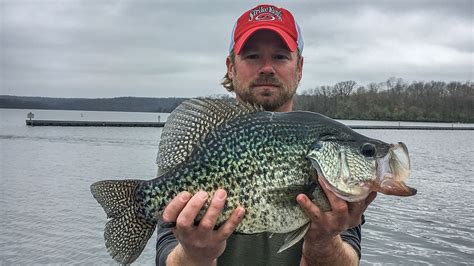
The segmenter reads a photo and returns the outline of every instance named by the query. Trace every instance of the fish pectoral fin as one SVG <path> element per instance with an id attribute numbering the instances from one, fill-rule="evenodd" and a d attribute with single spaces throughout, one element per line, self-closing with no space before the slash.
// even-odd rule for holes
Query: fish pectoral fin
<path id="1" fill-rule="evenodd" d="M 309 221 L 308 223 L 297 229 L 287 234 L 287 236 L 286 236 L 283 244 L 280 248 L 277 253 L 280 253 L 296 244 L 297 243 L 304 237 L 310 226 L 310 225 Z"/>
<path id="2" fill-rule="evenodd" d="M 297 204 L 296 199 L 297 196 L 302 193 L 306 194 L 304 185 L 291 185 L 291 186 L 276 188 L 272 188 L 267 190 L 266 193 L 268 195 L 269 203 L 272 204 L 280 206 L 294 205 Z"/>

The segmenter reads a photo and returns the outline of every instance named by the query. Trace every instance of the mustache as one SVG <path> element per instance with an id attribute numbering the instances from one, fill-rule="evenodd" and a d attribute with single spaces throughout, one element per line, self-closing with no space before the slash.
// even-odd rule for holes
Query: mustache
<path id="1" fill-rule="evenodd" d="M 277 78 L 270 76 L 271 77 L 267 77 L 263 76 L 265 77 L 260 77 L 255 80 L 249 85 L 254 86 L 268 85 L 277 86 L 281 87 L 282 84 L 281 83 Z"/>

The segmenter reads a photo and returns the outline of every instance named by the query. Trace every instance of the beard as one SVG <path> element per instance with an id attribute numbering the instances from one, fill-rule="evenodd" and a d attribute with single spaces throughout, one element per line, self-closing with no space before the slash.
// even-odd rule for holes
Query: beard
<path id="1" fill-rule="evenodd" d="M 274 111 L 278 109 L 286 103 L 292 100 L 297 88 L 298 84 L 297 78 L 295 76 L 294 82 L 286 86 L 273 76 L 266 76 L 262 75 L 255 80 L 251 82 L 248 86 L 242 86 L 238 80 L 233 80 L 235 91 L 240 99 L 242 101 L 262 106 L 266 111 Z M 261 85 L 273 85 L 269 88 L 257 89 L 255 87 Z"/>

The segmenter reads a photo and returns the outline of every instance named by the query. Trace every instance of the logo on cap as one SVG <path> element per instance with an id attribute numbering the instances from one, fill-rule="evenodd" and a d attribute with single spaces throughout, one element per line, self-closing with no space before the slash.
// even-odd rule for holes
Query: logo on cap
<path id="1" fill-rule="evenodd" d="M 258 6 L 260 7 L 254 9 L 249 12 L 249 20 L 247 21 L 251 21 L 255 19 L 255 21 L 272 21 L 276 19 L 282 21 L 282 12 L 274 7 L 272 6 Z"/>

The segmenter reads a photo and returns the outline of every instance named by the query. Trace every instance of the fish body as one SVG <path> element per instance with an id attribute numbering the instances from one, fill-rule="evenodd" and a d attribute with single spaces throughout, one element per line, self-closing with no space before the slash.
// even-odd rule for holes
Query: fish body
<path id="1" fill-rule="evenodd" d="M 258 113 L 244 116 L 223 125 L 203 139 L 202 145 L 196 146 L 188 159 L 173 170 L 156 179 L 143 183 L 141 191 L 145 197 L 145 211 L 150 218 L 159 216 L 161 210 L 178 192 L 185 190 L 193 193 L 203 190 L 211 193 L 222 187 L 228 192 L 226 206 L 217 223 L 225 221 L 236 207 L 241 206 L 246 209 L 246 216 L 235 231 L 248 234 L 263 232 L 286 233 L 296 229 L 307 223 L 308 219 L 295 200 L 297 192 L 310 194 L 318 186 L 314 181 L 315 173 L 307 157 L 308 149 L 318 134 L 318 129 L 309 123 L 304 125 L 304 119 L 297 121 L 310 113 L 282 113 L 258 112 Z M 167 197 L 156 197 L 156 195 L 167 195 Z M 293 189 L 293 193 L 288 193 L 289 189 Z M 322 205 L 328 201 L 322 200 Z"/>
<path id="2" fill-rule="evenodd" d="M 130 263 L 138 257 L 152 233 L 166 204 L 182 191 L 193 193 L 206 190 L 211 196 L 219 188 L 225 189 L 228 195 L 225 206 L 217 223 L 223 223 L 237 206 L 246 208 L 246 215 L 235 232 L 249 234 L 262 232 L 291 233 L 290 239 L 281 248 L 286 249 L 303 237 L 309 225 L 309 219 L 296 202 L 296 196 L 301 193 L 305 194 L 323 210 L 330 210 L 330 206 L 315 177 L 320 175 L 333 191 L 344 200 L 353 201 L 363 199 L 373 190 L 388 194 L 407 196 L 415 194 L 416 190 L 406 186 L 403 181 L 408 176 L 410 166 L 407 148 L 402 143 L 391 145 L 359 134 L 344 125 L 322 115 L 310 112 L 288 112 L 284 113 L 266 112 L 255 106 L 230 102 L 222 100 L 196 99 L 183 103 L 171 114 L 163 131 L 158 158 L 160 169 L 158 177 L 149 181 L 135 180 L 119 180 L 99 181 L 91 186 L 92 194 L 104 208 L 110 220 L 106 225 L 105 238 L 110 254 L 120 263 Z M 205 213 L 207 205 L 201 212 L 197 220 Z"/>

